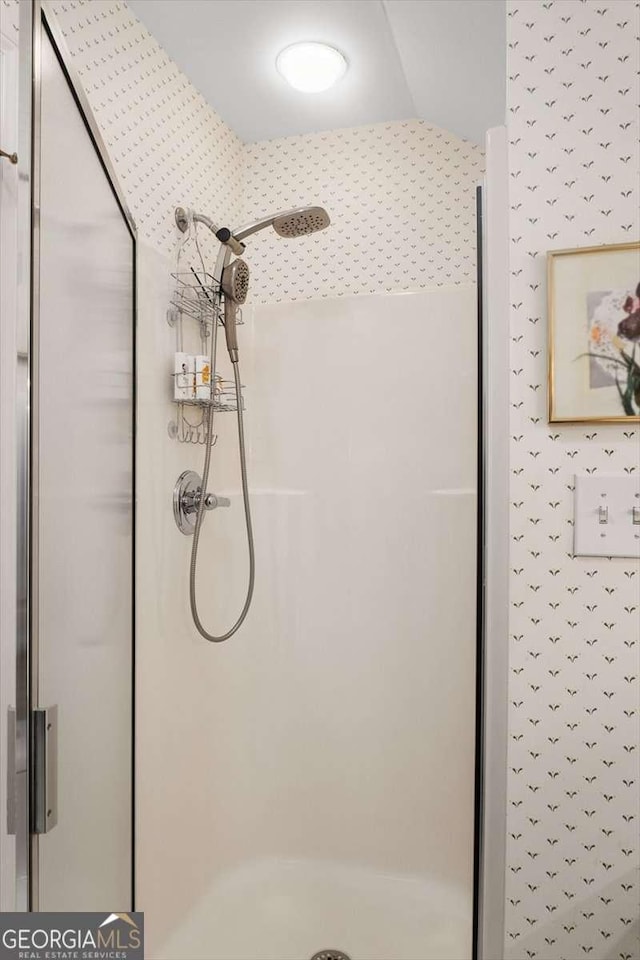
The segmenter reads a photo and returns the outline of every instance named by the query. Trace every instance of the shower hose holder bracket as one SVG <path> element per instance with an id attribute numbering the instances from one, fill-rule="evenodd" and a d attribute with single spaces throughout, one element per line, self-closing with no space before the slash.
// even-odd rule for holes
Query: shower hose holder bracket
<path id="1" fill-rule="evenodd" d="M 175 219 L 176 225 L 180 231 L 184 233 L 187 231 L 189 222 L 188 217 L 187 211 L 182 207 L 180 206 L 175 209 Z"/>

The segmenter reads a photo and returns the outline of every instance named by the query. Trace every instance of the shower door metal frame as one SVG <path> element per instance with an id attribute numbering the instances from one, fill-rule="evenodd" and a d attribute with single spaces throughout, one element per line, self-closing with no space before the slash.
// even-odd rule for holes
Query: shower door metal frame
<path id="1" fill-rule="evenodd" d="M 38 836 L 33 831 L 33 787 L 32 783 L 34 710 L 38 707 L 39 672 L 38 667 L 38 478 L 39 382 L 40 182 L 41 37 L 46 31 L 88 134 L 132 240 L 132 356 L 133 367 L 132 410 L 132 617 L 131 842 L 131 909 L 135 908 L 135 669 L 136 463 L 136 370 L 137 289 L 136 285 L 137 231 L 93 113 L 49 0 L 19 0 L 19 63 L 20 79 L 19 102 L 19 261 L 17 326 L 18 341 L 29 345 L 18 369 L 17 395 L 24 393 L 28 401 L 22 411 L 16 406 L 18 438 L 23 436 L 23 448 L 17 450 L 19 468 L 16 499 L 18 552 L 17 557 L 16 695 L 15 756 L 21 759 L 20 771 L 15 770 L 16 910 L 38 911 Z M 60 150 L 65 149 L 61 131 Z"/>
<path id="2" fill-rule="evenodd" d="M 486 132 L 486 174 L 477 198 L 479 376 L 478 383 L 478 543 L 476 783 L 476 811 L 474 885 L 474 960 L 497 960 L 504 957 L 508 715 L 509 477 L 509 332 L 508 145 L 506 127 L 500 126 Z"/>

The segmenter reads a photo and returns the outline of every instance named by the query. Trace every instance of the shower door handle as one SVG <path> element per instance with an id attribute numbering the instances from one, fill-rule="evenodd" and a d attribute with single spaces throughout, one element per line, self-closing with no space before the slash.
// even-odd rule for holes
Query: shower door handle
<path id="1" fill-rule="evenodd" d="M 16 793 L 16 715 L 15 708 L 9 707 L 7 717 L 7 760 L 6 779 L 7 787 L 6 810 L 6 831 L 8 835 L 15 835 L 16 831 L 17 808 Z"/>
<path id="2" fill-rule="evenodd" d="M 58 756 L 58 706 L 42 709 L 35 709 L 32 714 L 32 833 L 37 834 L 46 834 L 57 825 L 58 818 L 57 774 Z"/>
<path id="3" fill-rule="evenodd" d="M 57 792 L 57 772 L 58 708 L 54 706 L 49 708 L 33 710 L 31 714 L 31 774 L 30 778 L 31 794 L 31 833 L 42 834 L 49 832 L 57 823 L 58 817 Z M 6 831 L 8 835 L 16 834 L 17 808 L 17 788 L 18 778 L 28 776 L 24 757 L 22 769 L 17 769 L 16 736 L 16 713 L 14 708 L 10 708 L 8 715 Z"/>

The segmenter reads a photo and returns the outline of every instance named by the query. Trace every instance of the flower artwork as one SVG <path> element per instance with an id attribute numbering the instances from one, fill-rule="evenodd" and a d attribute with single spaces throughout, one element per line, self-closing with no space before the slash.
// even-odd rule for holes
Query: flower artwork
<path id="1" fill-rule="evenodd" d="M 640 243 L 626 243 L 616 245 L 553 251 L 548 254 L 549 351 L 549 422 L 640 421 L 640 260 Z"/>
<path id="2" fill-rule="evenodd" d="M 590 387 L 594 390 L 614 383 L 618 392 L 622 410 L 626 416 L 640 415 L 640 282 L 632 293 L 626 290 L 587 293 L 587 312 L 589 323 L 589 366 Z"/>

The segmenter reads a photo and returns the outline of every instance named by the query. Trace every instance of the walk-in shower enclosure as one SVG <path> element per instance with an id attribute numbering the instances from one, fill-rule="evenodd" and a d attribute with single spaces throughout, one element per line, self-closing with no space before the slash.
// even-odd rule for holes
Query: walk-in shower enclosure
<path id="1" fill-rule="evenodd" d="M 9 823 L 2 822 L 2 909 L 145 911 L 146 951 L 155 960 L 290 960 L 342 954 L 355 960 L 457 960 L 474 956 L 479 846 L 479 619 L 479 354 L 477 286 L 473 272 L 474 188 L 465 215 L 465 277 L 402 291 L 394 280 L 376 290 L 314 290 L 312 237 L 296 240 L 310 289 L 288 297 L 279 279 L 296 275 L 296 255 L 279 237 L 252 236 L 245 255 L 253 277 L 239 333 L 257 580 L 252 607 L 240 630 L 224 644 L 207 644 L 194 628 L 189 607 L 189 540 L 175 526 L 171 491 L 184 470 L 202 470 L 202 445 L 177 442 L 171 387 L 176 327 L 167 323 L 176 254 L 147 227 L 138 237 L 135 186 L 115 173 L 127 141 L 102 137 L 51 7 L 37 2 L 21 5 L 21 154 L 34 157 L 16 181 L 17 246 L 31 265 L 16 287 L 18 324 L 13 341 L 3 331 L 2 373 L 15 379 L 2 429 L 19 482 L 3 471 L 3 502 L 12 504 L 12 544 L 22 548 L 14 574 L 12 611 L 3 610 L 3 760 L 11 769 Z M 216 630 L 232 623 L 246 596 L 247 565 L 234 413 L 217 418 L 209 488 L 231 504 L 206 516 L 199 550 L 198 595 L 202 620 Z M 247 160 L 241 222 L 306 202 L 326 205 L 332 225 L 320 234 L 338 262 L 350 203 L 294 183 L 296 202 L 279 203 L 277 162 L 262 188 L 248 186 L 252 167 Z M 209 190 L 207 213 L 217 222 L 224 199 L 215 180 Z M 170 243 L 185 243 L 185 261 L 201 269 L 193 243 L 176 228 Z M 189 205 L 188 183 L 166 205 L 166 229 L 178 204 Z"/>

